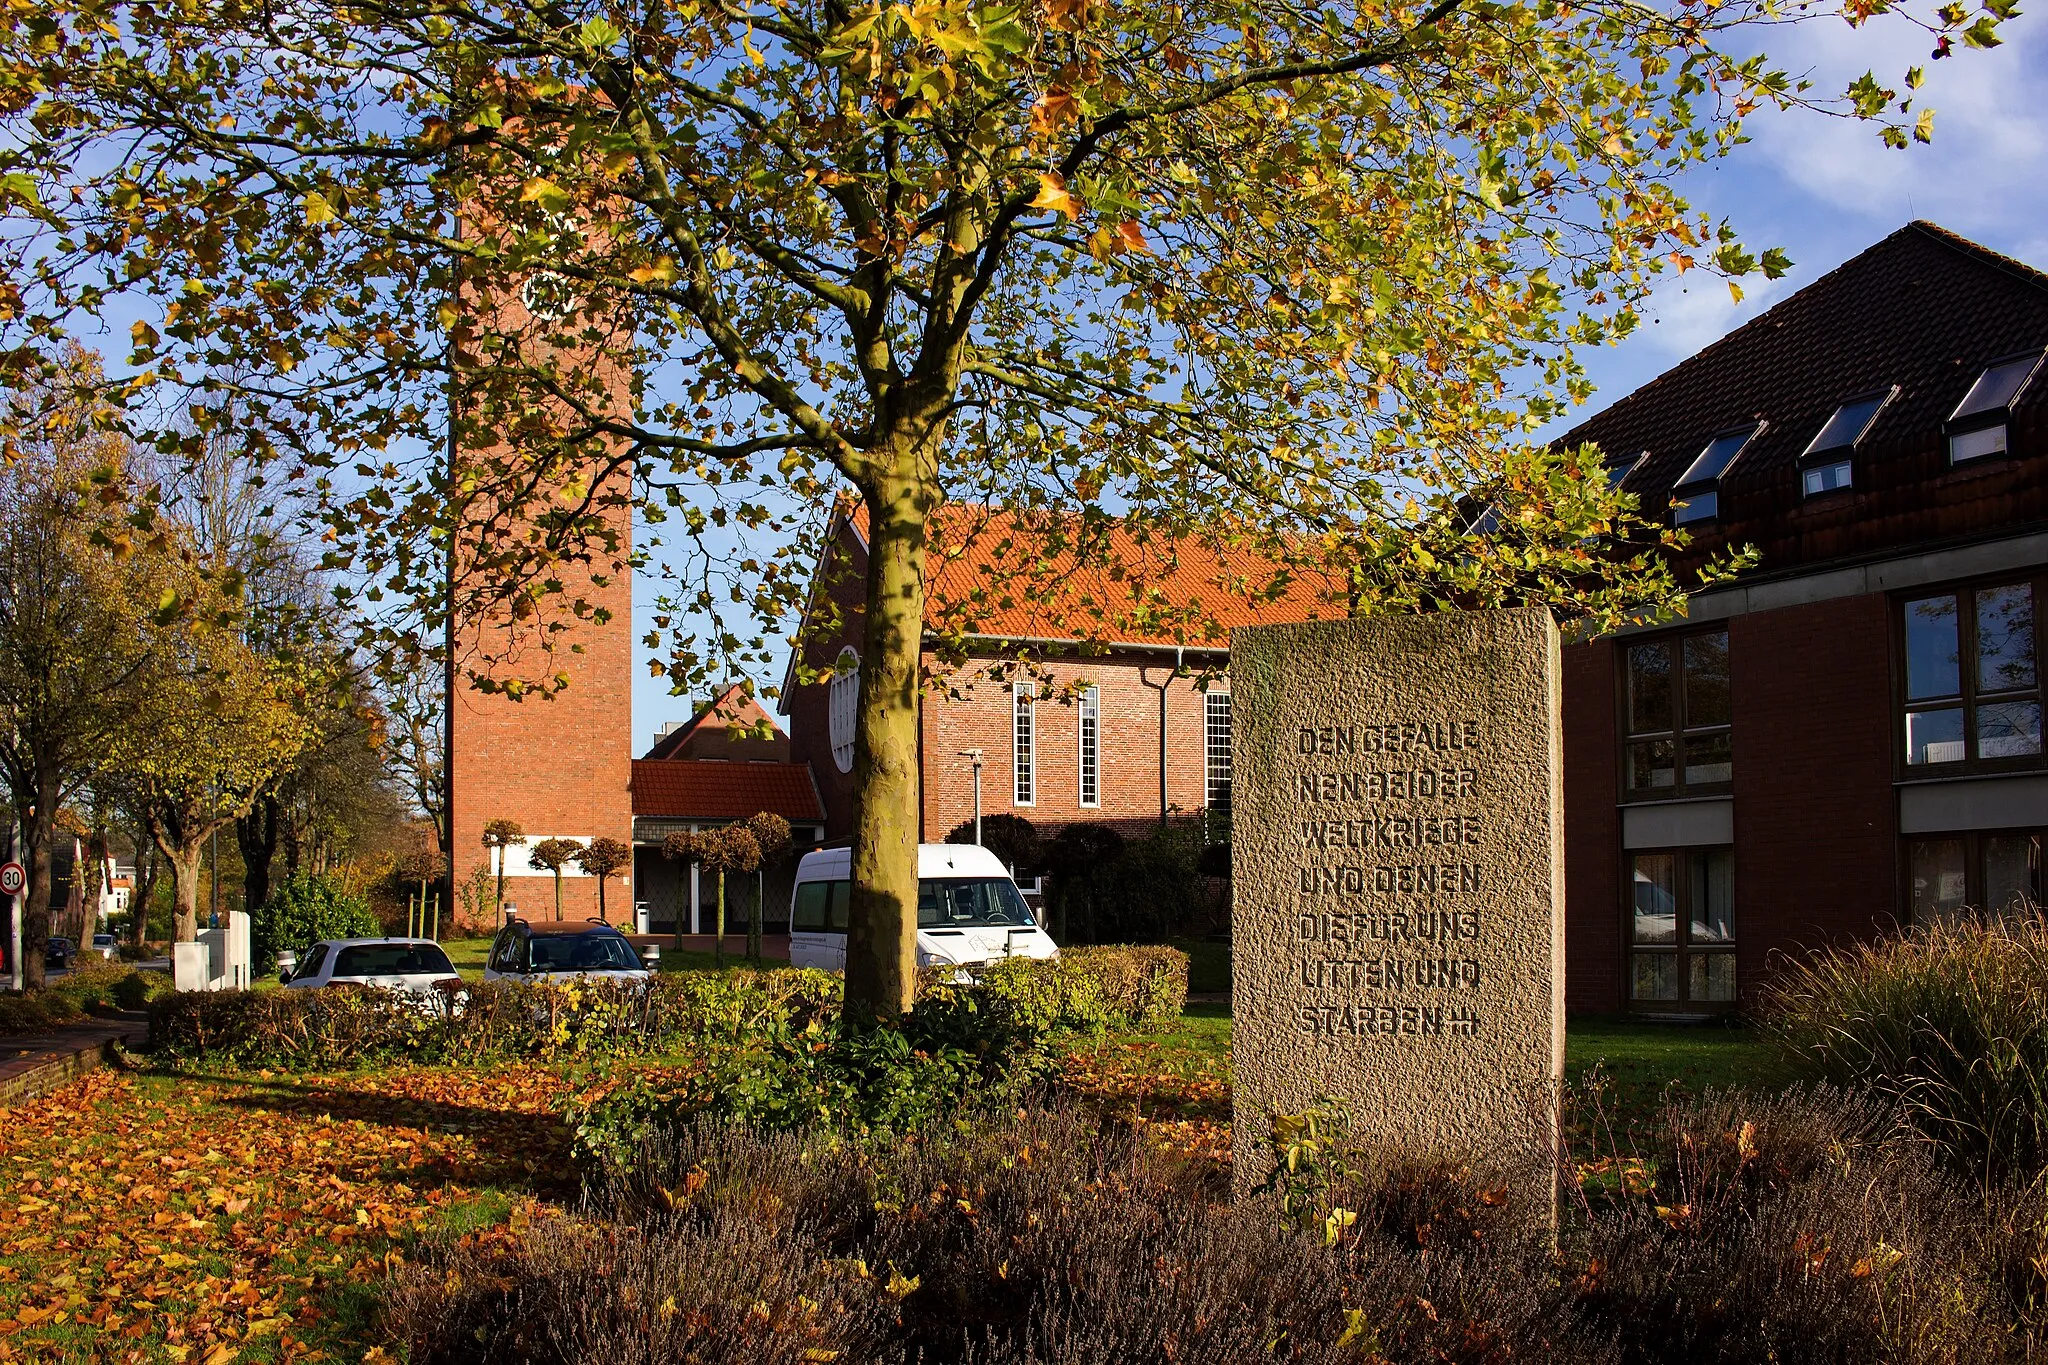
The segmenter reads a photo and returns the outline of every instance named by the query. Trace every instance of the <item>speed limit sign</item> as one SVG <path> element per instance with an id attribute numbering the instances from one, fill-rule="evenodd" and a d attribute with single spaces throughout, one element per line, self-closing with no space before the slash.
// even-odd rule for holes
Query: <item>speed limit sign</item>
<path id="1" fill-rule="evenodd" d="M 18 894 L 24 889 L 26 877 L 24 868 L 18 863 L 10 861 L 0 866 L 0 894 L 11 896 Z"/>

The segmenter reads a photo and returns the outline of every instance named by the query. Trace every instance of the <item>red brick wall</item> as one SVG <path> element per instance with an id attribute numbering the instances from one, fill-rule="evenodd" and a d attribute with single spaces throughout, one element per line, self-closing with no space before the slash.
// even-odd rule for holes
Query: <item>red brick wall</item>
<path id="1" fill-rule="evenodd" d="M 848 839 L 854 830 L 855 796 L 852 773 L 839 771 L 832 756 L 826 683 L 796 686 L 780 702 L 786 713 L 791 761 L 808 763 L 826 813 L 826 840 Z M 807 640 L 802 662 L 813 669 L 830 667 L 845 646 L 860 652 L 867 556 L 858 536 L 850 527 L 842 526 L 832 552 L 841 556 L 840 566 L 824 576 L 823 588 L 840 611 L 838 629 Z"/>
<path id="2" fill-rule="evenodd" d="M 1067 822 L 1109 820 L 1131 827 L 1157 822 L 1160 812 L 1160 687 L 1166 694 L 1167 803 L 1174 813 L 1194 813 L 1206 805 L 1205 699 L 1192 677 L 1175 678 L 1171 655 L 1128 655 L 1048 662 L 1037 675 L 1035 803 L 1026 807 L 1013 804 L 1013 699 L 1010 681 L 986 676 L 991 660 L 976 660 L 945 676 L 942 690 L 927 695 L 924 711 L 924 839 L 937 841 L 973 814 L 973 767 L 958 751 L 980 747 L 983 751 L 983 812 L 1022 815 L 1049 837 Z M 1099 688 L 1099 807 L 1079 804 L 1079 707 L 1066 686 L 1085 681 Z M 1228 691 L 1227 679 L 1216 679 L 1211 689 Z"/>
<path id="3" fill-rule="evenodd" d="M 1620 851 L 1615 729 L 1616 701 L 1615 641 L 1604 639 L 1564 647 L 1561 658 L 1566 899 L 1566 1006 L 1574 1012 L 1616 1012 L 1625 1003 L 1625 965 L 1621 930 Z"/>
<path id="4" fill-rule="evenodd" d="M 1734 852 L 1739 972 L 1747 998 L 1768 975 L 1773 956 L 1874 935 L 1893 925 L 1899 906 L 1896 800 L 1892 786 L 1892 715 L 1889 608 L 1879 594 L 1740 615 L 1728 621 L 1734 742 Z M 1563 654 L 1567 908 L 1567 1008 L 1611 1013 L 1626 1008 L 1616 736 L 1617 642 L 1611 639 L 1568 647 Z"/>
<path id="5" fill-rule="evenodd" d="M 1894 792 L 1888 603 L 1875 594 L 1739 616 L 1729 622 L 1735 746 L 1735 877 L 1740 970 L 1747 991 L 1759 982 L 1772 952 L 1792 952 L 1875 933 L 1893 924 L 1898 910 L 1898 835 Z"/>

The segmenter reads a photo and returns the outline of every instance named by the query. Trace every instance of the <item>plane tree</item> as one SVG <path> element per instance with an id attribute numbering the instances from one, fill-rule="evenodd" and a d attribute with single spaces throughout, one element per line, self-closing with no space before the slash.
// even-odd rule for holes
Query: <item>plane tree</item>
<path id="1" fill-rule="evenodd" d="M 1869 119 L 1897 146 L 1932 131 L 1914 70 L 1823 96 L 1751 54 L 1785 12 L 1760 0 L 1181 1 L 1156 5 L 1074 0 L 676 0 L 659 5 L 400 0 L 163 6 L 119 0 L 55 0 L 4 20 L 6 326 L 25 336 L 93 310 L 134 316 L 134 405 L 229 395 L 245 442 L 308 492 L 335 564 L 376 607 L 371 643 L 402 654 L 461 619 L 503 621 L 458 661 L 471 686 L 545 696 L 567 677 L 545 661 L 607 608 L 585 585 L 631 570 L 627 515 L 669 537 L 678 577 L 656 631 L 677 687 L 760 662 L 803 599 L 818 535 L 839 498 L 858 500 L 867 538 L 847 1000 L 856 1018 L 906 1008 L 914 978 L 917 699 L 926 638 L 957 650 L 989 605 L 1093 562 L 1114 590 L 1079 603 L 1061 633 L 1087 642 L 1136 617 L 1213 638 L 1201 603 L 1158 600 L 1138 559 L 1233 553 L 1227 590 L 1251 598 L 1309 587 L 1334 614 L 1535 601 L 1596 629 L 1675 608 L 1661 513 L 1609 489 L 1593 454 L 1534 444 L 1529 433 L 1587 391 L 1574 353 L 1626 333 L 1663 272 L 1783 270 L 1682 201 L 1676 177 L 1733 147 L 1759 104 Z M 931 613 L 932 522 L 947 504 L 988 504 L 1006 575 Z M 1801 8 L 1806 20 L 1919 24 L 1939 52 L 1995 43 L 2008 3 L 1916 9 L 1844 0 Z"/>

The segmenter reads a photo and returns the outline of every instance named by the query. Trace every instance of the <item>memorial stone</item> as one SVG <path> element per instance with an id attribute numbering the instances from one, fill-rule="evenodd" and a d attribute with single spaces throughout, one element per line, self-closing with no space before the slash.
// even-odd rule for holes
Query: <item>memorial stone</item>
<path id="1" fill-rule="evenodd" d="M 1504 1155 L 1542 1137 L 1563 1058 L 1563 961 L 1558 634 L 1546 610 L 1532 608 L 1246 628 L 1233 632 L 1233 1034 L 1235 1166 L 1241 1192 L 1265 1179 L 1270 1119 L 1334 1100 L 1350 1114 L 1354 1139 L 1416 1149 Z"/>

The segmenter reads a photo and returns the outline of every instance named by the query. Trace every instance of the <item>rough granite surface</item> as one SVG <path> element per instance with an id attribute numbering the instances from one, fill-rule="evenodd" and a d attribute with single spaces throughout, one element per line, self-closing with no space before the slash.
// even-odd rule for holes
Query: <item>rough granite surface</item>
<path id="1" fill-rule="evenodd" d="M 1241 1193 L 1266 1178 L 1269 1119 L 1335 1099 L 1348 1110 L 1356 1138 L 1408 1148 L 1506 1158 L 1552 1136 L 1554 1088 L 1562 1073 L 1564 985 L 1558 634 L 1546 610 L 1535 608 L 1245 628 L 1233 632 L 1233 1033 L 1235 1167 Z"/>

